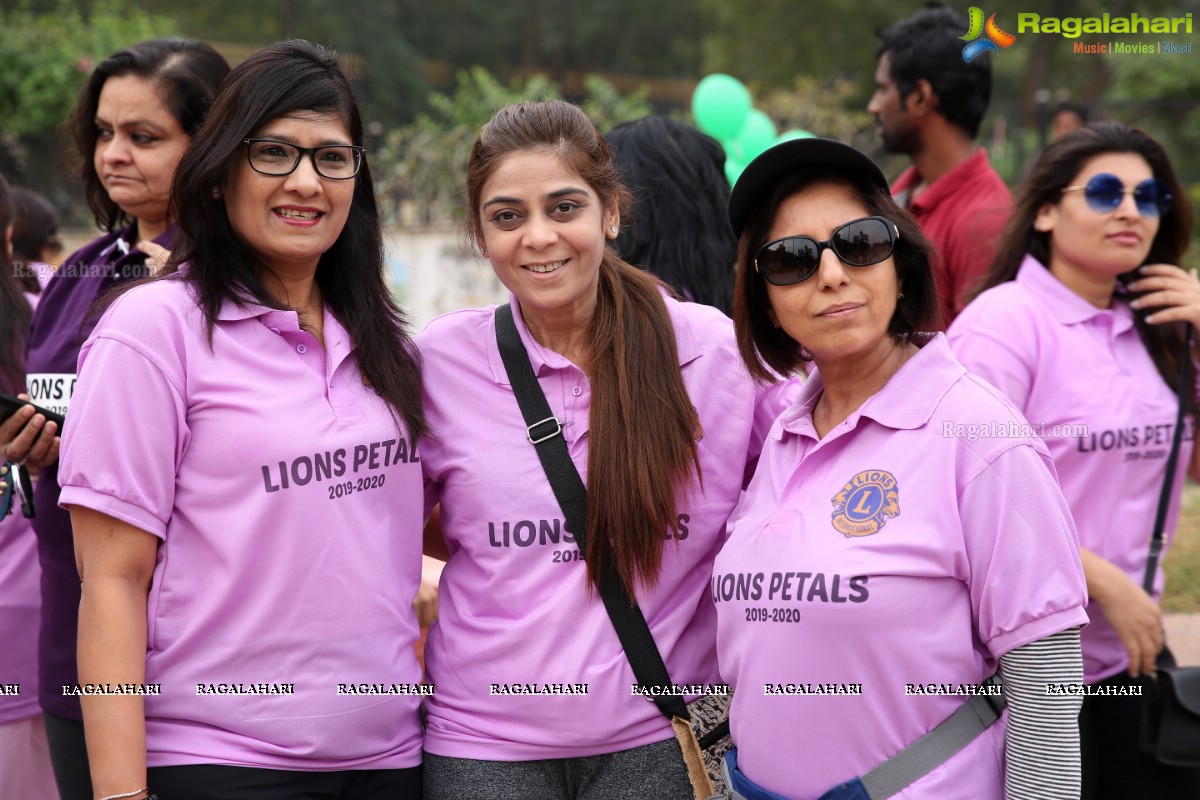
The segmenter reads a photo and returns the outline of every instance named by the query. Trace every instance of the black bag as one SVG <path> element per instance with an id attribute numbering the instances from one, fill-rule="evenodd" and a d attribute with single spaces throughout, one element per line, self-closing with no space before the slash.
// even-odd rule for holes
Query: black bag
<path id="1" fill-rule="evenodd" d="M 1184 766 L 1200 766 L 1200 667 L 1170 667 L 1157 669 L 1157 681 L 1151 681 L 1143 698 L 1141 740 L 1142 748 L 1164 764 Z"/>
<path id="2" fill-rule="evenodd" d="M 1140 736 L 1141 748 L 1162 764 L 1200 767 L 1200 667 L 1166 667 L 1157 669 L 1157 681 L 1147 681 L 1144 692 Z M 1182 363 L 1177 418 L 1163 486 L 1160 497 L 1143 584 L 1145 591 L 1151 595 L 1163 540 L 1163 530 L 1178 460 L 1187 401 L 1192 387 L 1191 370 L 1192 336 L 1190 326 Z"/>

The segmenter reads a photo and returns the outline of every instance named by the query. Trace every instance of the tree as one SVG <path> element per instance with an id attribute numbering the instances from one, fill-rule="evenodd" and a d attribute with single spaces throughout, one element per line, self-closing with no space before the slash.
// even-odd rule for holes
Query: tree
<path id="1" fill-rule="evenodd" d="M 93 65 L 125 45 L 157 36 L 178 35 L 172 19 L 148 13 L 114 0 L 103 0 L 86 14 L 66 0 L 58 0 L 39 8 L 27 2 L 0 10 L 0 62 L 6 66 L 0 72 L 0 171 L 18 183 L 45 189 L 58 184 L 55 130 L 64 123 L 76 103 L 78 93 Z"/>
<path id="2" fill-rule="evenodd" d="M 469 151 L 480 128 L 504 105 L 530 99 L 561 99 L 560 87 L 543 75 L 536 75 L 526 80 L 514 79 L 506 86 L 480 66 L 458 73 L 456 90 L 450 94 L 434 93 L 429 99 L 430 112 L 421 114 L 415 122 L 388 134 L 373 163 L 378 190 L 385 215 L 392 220 L 420 223 L 459 219 Z M 585 81 L 587 97 L 582 106 L 599 128 L 606 129 L 620 122 L 638 118 L 651 112 L 644 90 L 623 96 L 603 80 L 590 75 Z"/>

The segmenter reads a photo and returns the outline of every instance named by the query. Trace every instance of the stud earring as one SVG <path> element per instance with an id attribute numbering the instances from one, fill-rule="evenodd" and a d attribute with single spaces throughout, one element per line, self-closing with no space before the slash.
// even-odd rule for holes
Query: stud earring
<path id="1" fill-rule="evenodd" d="M 211 195 L 213 199 L 221 199 L 221 193 L 219 189 L 213 188 L 211 191 Z"/>
<path id="2" fill-rule="evenodd" d="M 609 231 L 610 233 L 614 234 L 614 235 L 618 233 L 618 227 L 614 226 L 610 226 Z"/>

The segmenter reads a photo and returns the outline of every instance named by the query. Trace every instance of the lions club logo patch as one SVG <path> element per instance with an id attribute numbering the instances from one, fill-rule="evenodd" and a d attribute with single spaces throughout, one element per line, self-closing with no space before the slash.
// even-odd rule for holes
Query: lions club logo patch
<path id="1" fill-rule="evenodd" d="M 883 527 L 887 520 L 900 514 L 897 481 L 891 473 L 880 470 L 866 470 L 855 475 L 832 499 L 833 508 L 832 525 L 846 537 L 873 535 Z"/>

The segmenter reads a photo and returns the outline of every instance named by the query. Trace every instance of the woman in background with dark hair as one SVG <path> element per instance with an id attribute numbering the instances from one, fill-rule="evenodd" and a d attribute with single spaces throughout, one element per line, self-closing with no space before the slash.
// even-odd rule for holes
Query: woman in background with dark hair
<path id="1" fill-rule="evenodd" d="M 729 316 L 732 308 L 733 282 L 737 243 L 726 221 L 730 186 L 724 170 L 725 152 L 719 141 L 692 127 L 663 116 L 653 115 L 615 126 L 606 136 L 622 180 L 632 193 L 635 205 L 613 245 L 624 261 L 650 271 L 687 300 L 715 306 Z"/>
<path id="2" fill-rule="evenodd" d="M 54 269 L 50 262 L 60 254 L 63 246 L 58 237 L 58 217 L 52 206 L 39 194 L 29 189 L 18 187 L 11 191 L 13 211 L 13 227 L 12 240 L 13 260 L 19 267 L 18 276 L 26 290 L 38 295 L 52 276 Z"/>
<path id="3" fill-rule="evenodd" d="M 1067 134 L 1043 150 L 1019 192 L 1015 213 L 982 290 L 950 328 L 948 338 L 966 367 L 1004 392 L 1029 420 L 1040 425 L 1076 523 L 1088 588 L 1090 621 L 1082 635 L 1085 681 L 1119 696 L 1085 696 L 1081 718 L 1084 798 L 1200 797 L 1200 769 L 1161 765 L 1139 748 L 1141 699 L 1127 690 L 1174 661 L 1164 642 L 1160 602 L 1165 582 L 1160 561 L 1153 579 L 1153 597 L 1142 586 L 1177 413 L 1182 359 L 1196 359 L 1197 348 L 1187 351 L 1188 332 L 1200 326 L 1200 280 L 1178 266 L 1191 236 L 1192 210 L 1164 149 L 1143 131 L 1113 122 L 1099 122 Z M 1189 416 L 1163 531 L 1168 548 L 1178 519 L 1185 472 L 1200 479 L 1200 449 L 1194 448 L 1194 389 L 1188 386 Z"/>
<path id="4" fill-rule="evenodd" d="M 0 582 L 0 678 L 6 684 L 18 686 L 16 694 L 0 690 L 0 775 L 5 797 L 56 797 L 43 714 L 38 706 L 37 641 L 40 594 L 36 539 L 29 520 L 25 518 L 17 489 L 17 465 L 0 458 Z M 7 182 L 0 176 L 0 390 L 12 394 L 23 391 L 25 375 L 24 364 L 28 329 L 36 296 L 28 292 L 14 276 L 9 244 L 13 211 Z"/>
<path id="5" fill-rule="evenodd" d="M 91 328 L 88 311 L 101 293 L 148 273 L 146 251 L 171 246 L 175 232 L 167 200 L 177 163 L 196 133 L 229 66 L 208 44 L 194 40 L 154 39 L 123 48 L 99 63 L 85 84 L 69 124 L 77 150 L 78 167 L 96 222 L 106 233 L 66 259 L 43 293 L 29 339 L 26 385 L 35 403 L 60 413 L 69 411 L 80 344 Z M 69 514 L 59 507 L 58 427 L 27 405 L 0 427 L 0 446 L 8 459 L 22 461 L 34 473 L 40 472 L 35 493 L 35 520 L 42 571 L 42 619 L 39 640 L 40 702 L 44 710 L 56 777 L 63 800 L 92 800 L 79 699 L 61 688 L 77 684 L 76 634 L 80 593 Z M 119 390 L 111 400 L 136 418 L 140 399 Z"/>
<path id="6" fill-rule="evenodd" d="M 1070 515 L 1055 481 L 1050 455 L 1035 437 L 978 437 L 980 426 L 1025 423 L 995 390 L 965 372 L 937 330 L 939 313 L 930 247 L 913 217 L 897 205 L 879 168 L 860 151 L 832 140 L 809 138 L 777 144 L 748 164 L 731 193 L 730 220 L 740 239 L 734 318 L 742 355 L 753 375 L 792 374 L 809 360 L 814 367 L 795 404 L 780 417 L 769 435 L 753 479 L 733 515 L 713 572 L 721 674 L 735 689 L 730 720 L 736 752 L 727 757 L 736 798 L 803 800 L 902 796 L 914 800 L 1074 800 L 1078 795 L 1077 696 L 1047 696 L 1046 685 L 1079 682 L 1079 626 L 1086 622 L 1084 586 Z M 982 686 L 999 672 L 1008 706 L 1004 716 Z"/>
<path id="7" fill-rule="evenodd" d="M 93 684 L 151 684 L 161 689 L 145 696 L 83 698 L 93 782 L 99 795 L 138 799 L 155 790 L 166 800 L 419 798 L 422 730 L 418 717 L 420 671 L 413 649 L 418 627 L 411 604 L 421 575 L 422 479 L 416 443 L 425 432 L 418 357 L 384 280 L 382 233 L 364 147 L 363 125 L 350 84 L 329 51 L 299 40 L 274 45 L 252 56 L 231 72 L 177 174 L 172 194 L 181 231 L 171 257 L 178 271 L 130 289 L 114 300 L 82 349 L 80 379 L 63 443 L 62 504 L 71 510 L 82 589 L 79 646 L 80 679 Z M 139 400 L 139 414 L 113 417 L 111 397 L 118 389 Z"/>

